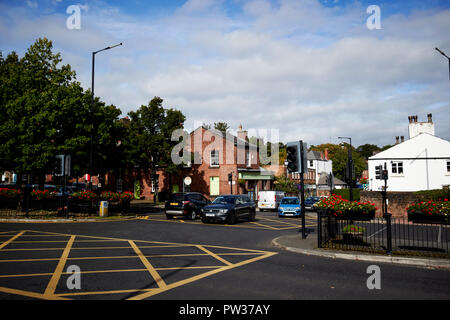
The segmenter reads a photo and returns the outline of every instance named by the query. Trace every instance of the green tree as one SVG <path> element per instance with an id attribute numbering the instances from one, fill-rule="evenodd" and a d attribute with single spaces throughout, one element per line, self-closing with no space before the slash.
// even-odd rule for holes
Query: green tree
<path id="1" fill-rule="evenodd" d="M 79 82 L 75 81 L 75 73 L 69 65 L 61 65 L 62 60 L 60 54 L 52 52 L 52 42 L 45 38 L 36 40 L 20 60 L 16 53 L 10 53 L 6 59 L 0 58 L 0 94 L 2 98 L 0 104 L 1 115 L 0 122 L 0 154 L 0 170 L 9 170 L 21 173 L 31 173 L 40 178 L 40 184 L 43 185 L 45 174 L 53 172 L 56 154 L 70 154 L 72 158 L 72 171 L 76 176 L 87 172 L 91 129 L 95 138 L 95 153 L 98 157 L 97 168 L 107 169 L 111 162 L 106 160 L 113 153 L 111 147 L 115 141 L 119 110 L 113 106 L 106 106 L 98 100 L 94 107 L 93 121 L 94 129 L 91 124 L 90 104 L 91 98 L 89 91 L 85 93 Z"/>
<path id="2" fill-rule="evenodd" d="M 225 133 L 229 130 L 230 126 L 225 122 L 216 122 L 218 123 L 214 123 L 214 129 L 218 130 Z"/>
<path id="3" fill-rule="evenodd" d="M 171 151 L 178 141 L 171 141 L 171 135 L 174 130 L 183 128 L 185 117 L 180 110 L 172 109 L 165 109 L 162 105 L 163 100 L 159 97 L 154 97 L 147 105 L 143 105 L 136 111 L 132 111 L 128 113 L 130 120 L 124 144 L 126 161 L 130 166 L 139 168 L 143 170 L 151 169 L 151 179 L 154 185 L 157 185 L 156 176 L 156 171 L 160 168 L 164 168 L 170 175 L 180 171 L 180 165 L 174 165 L 171 160 Z M 155 188 L 155 202 L 158 196 L 157 188 Z"/>
<path id="4" fill-rule="evenodd" d="M 329 159 L 333 161 L 333 174 L 338 178 L 344 181 L 347 179 L 345 173 L 347 165 L 348 159 L 348 148 L 351 146 L 347 143 L 344 143 L 341 145 L 327 143 L 316 146 L 311 146 L 310 150 L 312 150 L 324 152 L 325 149 L 328 149 L 328 153 Z M 366 165 L 365 160 L 356 150 L 352 145 L 352 157 L 354 164 L 355 168 L 355 172 L 356 178 L 360 177 L 365 169 Z"/>
<path id="5" fill-rule="evenodd" d="M 375 153 L 373 152 L 378 152 L 381 150 L 377 145 L 369 144 L 364 144 L 355 149 L 359 154 L 367 160 L 370 157 Z"/>

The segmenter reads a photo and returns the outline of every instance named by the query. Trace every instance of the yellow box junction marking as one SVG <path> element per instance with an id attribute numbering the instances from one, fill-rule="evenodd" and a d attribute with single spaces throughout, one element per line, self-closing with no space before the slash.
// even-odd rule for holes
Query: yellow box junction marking
<path id="1" fill-rule="evenodd" d="M 137 293 L 129 299 L 136 300 L 148 298 L 165 291 L 202 279 L 211 275 L 273 256 L 275 252 L 207 245 L 135 240 L 53 233 L 25 230 L 7 234 L 9 239 L 3 243 L 0 252 L 0 266 L 7 263 L 46 261 L 58 261 L 56 268 L 47 272 L 38 273 L 0 274 L 0 279 L 51 276 L 50 280 L 46 286 L 41 292 L 33 292 L 17 288 L 8 288 L 0 285 L 0 292 L 42 299 L 65 299 L 79 296 L 130 293 Z M 68 261 L 73 261 L 94 260 L 100 259 L 139 259 L 145 268 L 128 268 L 109 270 L 81 270 L 81 274 L 125 274 L 129 272 L 147 272 L 156 283 L 157 287 L 149 289 L 127 289 L 115 288 L 115 290 L 91 291 L 58 292 L 57 288 L 62 276 L 68 274 L 64 269 Z M 21 244 L 34 243 L 41 243 L 45 246 L 46 241 L 41 241 L 39 237 L 67 237 L 67 240 L 53 240 L 59 242 L 65 243 L 65 247 L 54 249 L 63 251 L 59 258 L 8 259 L 2 259 L 2 252 L 11 252 L 25 249 L 30 251 L 43 252 L 42 248 L 2 249 L 9 244 L 17 242 Z M 68 257 L 72 250 L 94 249 L 90 247 L 74 247 L 74 243 L 97 242 L 114 241 L 124 243 L 128 246 L 106 247 L 95 247 L 101 250 L 100 256 L 90 257 Z M 169 284 L 159 272 L 166 270 L 195 270 L 204 272 Z M 211 257 L 221 264 L 193 266 L 177 266 L 176 259 L 179 257 Z M 180 248 L 180 253 L 165 253 L 143 255 L 142 248 L 167 248 Z M 131 248 L 136 255 L 122 256 L 112 256 L 104 255 L 104 249 L 116 249 Z M 175 266 L 168 266 L 156 267 L 151 263 L 152 259 L 168 257 L 175 260 Z M 224 256 L 234 256 L 244 260 L 234 263 L 225 259 Z M 187 248 L 191 248 L 187 253 L 183 253 Z M 37 237 L 36 241 L 27 239 Z M 192 251 L 193 247 L 200 252 Z"/>

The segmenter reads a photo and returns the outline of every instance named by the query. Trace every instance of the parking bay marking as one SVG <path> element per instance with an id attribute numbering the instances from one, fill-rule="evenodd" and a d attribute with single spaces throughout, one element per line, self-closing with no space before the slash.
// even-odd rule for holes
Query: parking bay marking
<path id="1" fill-rule="evenodd" d="M 175 288 L 179 286 L 199 280 L 216 273 L 234 268 L 262 259 L 278 254 L 274 252 L 206 245 L 180 244 L 164 242 L 120 239 L 112 238 L 62 234 L 25 230 L 14 236 L 8 242 L 8 244 L 19 238 L 19 234 L 25 237 L 32 236 L 54 236 L 69 237 L 65 248 L 60 248 L 63 252 L 59 258 L 0 260 L 0 263 L 6 263 L 9 261 L 21 262 L 32 261 L 58 261 L 58 265 L 54 271 L 48 273 L 5 275 L 0 276 L 0 278 L 27 277 L 52 275 L 44 294 L 12 288 L 0 287 L 0 292 L 45 299 L 61 299 L 64 297 L 74 296 L 110 294 L 125 292 L 136 292 L 138 295 L 130 299 L 140 299 L 150 297 L 156 294 Z M 158 288 L 146 289 L 136 289 L 101 291 L 69 292 L 55 292 L 56 287 L 62 275 L 66 275 L 63 269 L 67 261 L 80 259 L 108 259 L 126 258 L 141 259 L 147 269 L 98 270 L 82 271 L 83 274 L 91 273 L 132 272 L 138 272 L 149 271 L 151 276 L 158 284 Z M 115 256 L 111 257 L 69 257 L 70 250 L 76 249 L 73 247 L 75 240 L 78 242 L 80 238 L 91 241 L 100 240 L 121 241 L 128 244 L 133 248 L 136 255 L 120 257 Z M 150 263 L 149 258 L 158 257 L 164 257 L 200 256 L 210 256 L 224 264 L 219 265 L 185 266 L 172 266 L 160 268 L 155 268 Z M 167 284 L 159 274 L 158 271 L 165 270 L 182 270 L 184 269 L 197 270 L 206 269 L 212 269 L 210 271 L 172 283 Z M 173 247 L 186 248 L 188 247 L 200 249 L 203 253 L 192 253 L 192 251 L 185 254 L 169 254 L 143 255 L 140 248 L 165 247 Z M 221 257 L 227 255 L 242 256 L 240 262 L 232 263 Z M 255 257 L 248 259 L 243 257 L 247 255 L 255 255 Z M 156 244 L 153 246 L 142 246 L 142 244 Z M 19 241 L 21 243 L 34 242 L 32 241 Z"/>

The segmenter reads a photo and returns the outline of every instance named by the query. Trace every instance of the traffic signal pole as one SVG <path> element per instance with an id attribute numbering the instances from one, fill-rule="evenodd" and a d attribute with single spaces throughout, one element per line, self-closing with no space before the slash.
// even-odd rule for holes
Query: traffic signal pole
<path id="1" fill-rule="evenodd" d="M 300 175 L 301 195 L 301 207 L 302 227 L 302 239 L 306 239 L 306 231 L 305 210 L 305 205 L 304 200 L 305 202 L 304 181 L 304 168 L 306 168 L 306 164 L 302 163 L 307 159 L 303 159 L 304 151 L 304 146 L 302 141 L 300 141 Z"/>

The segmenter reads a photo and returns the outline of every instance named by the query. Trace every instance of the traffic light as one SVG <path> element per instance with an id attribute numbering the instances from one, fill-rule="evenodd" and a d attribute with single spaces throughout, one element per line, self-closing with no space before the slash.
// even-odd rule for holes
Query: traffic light
<path id="1" fill-rule="evenodd" d="M 383 170 L 382 171 L 382 179 L 384 180 L 388 180 L 388 171 L 389 170 L 385 169 Z"/>
<path id="2" fill-rule="evenodd" d="M 375 166 L 375 178 L 379 180 L 383 179 L 382 175 L 382 171 L 383 171 L 382 165 L 377 165 L 379 166 Z"/>
<path id="3" fill-rule="evenodd" d="M 299 160 L 300 146 L 296 143 L 292 143 L 294 144 L 288 144 L 286 149 L 287 155 L 286 162 L 287 160 L 287 167 L 288 173 L 292 173 L 299 172 Z"/>

